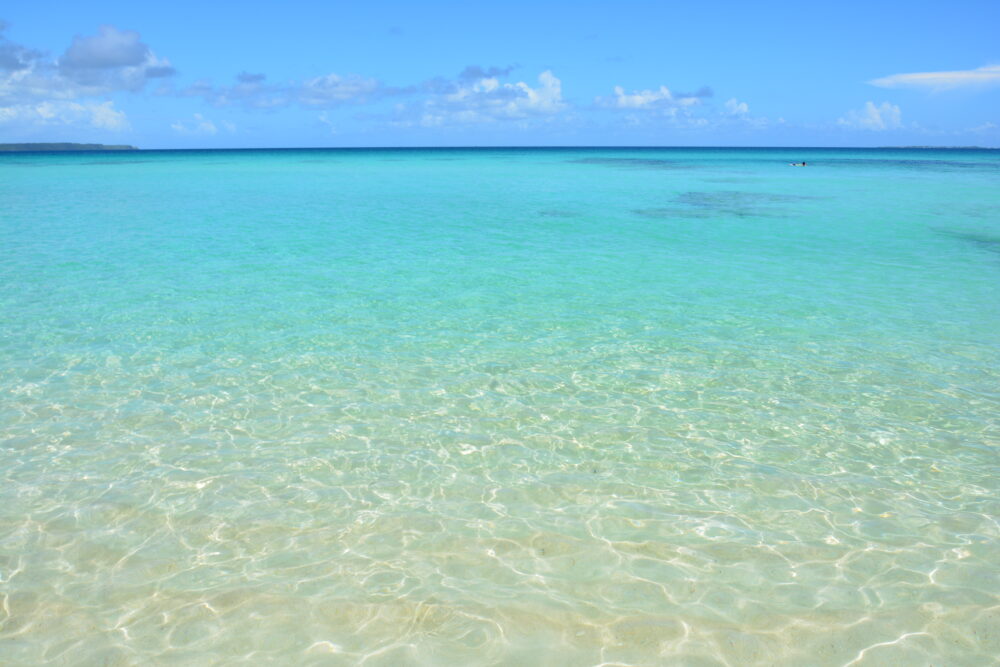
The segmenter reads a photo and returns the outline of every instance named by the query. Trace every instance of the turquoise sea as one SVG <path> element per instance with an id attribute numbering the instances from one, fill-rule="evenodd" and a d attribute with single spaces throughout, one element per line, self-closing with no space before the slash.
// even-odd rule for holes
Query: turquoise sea
<path id="1" fill-rule="evenodd" d="M 997 665 L 1000 640 L 1000 151 L 779 149 L 426 149 L 0 154 L 0 664 L 290 664 L 309 665 Z"/>

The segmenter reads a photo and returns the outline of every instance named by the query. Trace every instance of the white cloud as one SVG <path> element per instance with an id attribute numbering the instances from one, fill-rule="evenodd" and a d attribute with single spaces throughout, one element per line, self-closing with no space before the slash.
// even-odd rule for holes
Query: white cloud
<path id="1" fill-rule="evenodd" d="M 528 84 L 521 82 L 514 84 L 512 88 L 524 94 L 517 97 L 504 107 L 504 114 L 516 116 L 531 113 L 542 113 L 546 114 L 558 112 L 566 107 L 562 97 L 561 82 L 549 69 L 539 74 L 538 80 L 541 85 L 536 88 L 531 88 Z"/>
<path id="2" fill-rule="evenodd" d="M 417 124 L 430 127 L 460 124 L 484 123 L 506 120 L 528 120 L 551 116 L 565 109 L 567 105 L 562 98 L 561 82 L 550 70 L 539 73 L 538 85 L 533 87 L 525 82 L 503 83 L 495 76 L 485 76 L 478 78 L 470 78 L 464 75 L 455 83 L 435 81 L 436 89 L 420 110 Z M 414 123 L 404 120 L 394 123 L 401 126 Z M 396 110 L 404 115 L 409 110 L 404 107 Z"/>
<path id="3" fill-rule="evenodd" d="M 971 70 L 907 73 L 897 74 L 872 80 L 867 83 L 884 88 L 907 88 L 928 89 L 934 91 L 939 91 L 967 87 L 975 87 L 1000 84 L 1000 65 L 990 65 Z"/>
<path id="4" fill-rule="evenodd" d="M 207 119 L 200 113 L 194 113 L 192 121 L 188 122 L 180 121 L 171 124 L 171 128 L 176 132 L 183 135 L 214 135 L 218 133 L 218 128 L 211 120 Z"/>
<path id="5" fill-rule="evenodd" d="M 0 104 L 25 104 L 44 101 L 67 100 L 102 96 L 115 91 L 139 91 L 152 79 L 171 76 L 175 71 L 169 61 L 156 56 L 135 31 L 119 30 L 112 26 L 102 26 L 96 36 L 85 37 L 77 36 L 61 57 L 53 61 L 40 52 L 9 42 L 0 33 Z"/>
<path id="6" fill-rule="evenodd" d="M 114 108 L 114 103 L 110 101 L 100 102 L 45 101 L 40 103 L 15 105 L 0 108 L 0 123 L 21 123 L 39 126 L 50 126 L 57 125 L 87 127 L 116 131 L 124 131 L 131 128 L 125 113 Z"/>
<path id="7" fill-rule="evenodd" d="M 665 86 L 661 85 L 658 89 L 634 91 L 627 94 L 622 86 L 614 86 L 615 97 L 611 98 L 597 97 L 595 103 L 602 106 L 624 109 L 642 109 L 695 106 L 701 103 L 700 98 L 710 96 L 711 92 L 706 89 L 694 94 L 674 94 Z"/>
<path id="8" fill-rule="evenodd" d="M 749 104 L 732 97 L 720 105 L 714 105 L 705 101 L 713 96 L 713 91 L 706 86 L 693 93 L 672 92 L 668 87 L 662 85 L 657 88 L 627 91 L 621 86 L 614 86 L 614 97 L 595 97 L 595 106 L 627 112 L 617 121 L 632 126 L 662 127 L 667 126 L 681 130 L 702 130 L 711 128 L 746 129 L 760 129 L 770 125 L 768 118 L 751 116 Z"/>
<path id="9" fill-rule="evenodd" d="M 726 113 L 732 116 L 745 116 L 749 114 L 749 108 L 747 102 L 739 102 L 736 98 L 731 98 L 725 102 L 724 106 Z"/>
<path id="10" fill-rule="evenodd" d="M 95 36 L 76 36 L 71 45 L 59 59 L 56 64 L 60 76 L 82 87 L 96 89 L 102 92 L 113 90 L 129 90 L 136 91 L 144 87 L 148 79 L 170 76 L 176 72 L 167 60 L 158 58 L 145 43 L 141 42 L 139 33 L 131 30 L 119 30 L 113 26 L 103 24 Z"/>
<path id="11" fill-rule="evenodd" d="M 468 66 L 454 80 L 438 77 L 413 86 L 390 87 L 375 79 L 354 74 L 344 75 L 331 73 L 297 82 L 267 83 L 265 75 L 241 72 L 233 85 L 216 85 L 203 80 L 179 91 L 164 85 L 156 94 L 198 97 L 215 106 L 222 107 L 238 104 L 251 109 L 276 109 L 294 105 L 322 109 L 384 101 L 388 98 L 417 97 L 419 101 L 408 104 L 395 104 L 389 117 L 368 113 L 368 119 L 381 118 L 396 126 L 435 126 L 517 120 L 528 123 L 553 115 L 567 108 L 562 96 L 561 81 L 550 71 L 542 71 L 534 85 L 522 81 L 511 83 L 501 81 L 515 68 Z M 317 120 L 335 130 L 328 116 L 320 114 Z M 180 127 L 187 131 L 191 129 L 187 123 L 176 123 Z"/>
<path id="12" fill-rule="evenodd" d="M 128 129 L 129 125 L 125 113 L 114 108 L 112 101 L 108 101 L 101 104 L 90 104 L 89 111 L 91 115 L 91 124 L 95 127 L 115 130 Z"/>
<path id="13" fill-rule="evenodd" d="M 626 94 L 621 86 L 614 87 L 615 96 L 614 105 L 619 108 L 644 108 L 665 101 L 672 101 L 673 97 L 670 91 L 665 86 L 661 86 L 659 90 L 650 90 L 638 91 L 631 94 Z"/>
<path id="14" fill-rule="evenodd" d="M 838 119 L 837 124 L 848 128 L 877 131 L 897 129 L 902 127 L 900 107 L 886 102 L 877 106 L 869 100 L 861 110 L 850 110 L 845 116 Z"/>
<path id="15" fill-rule="evenodd" d="M 470 84 L 460 86 L 456 91 L 444 96 L 446 103 L 460 108 L 464 111 L 472 111 L 488 117 L 521 117 L 534 113 L 552 113 L 560 110 L 565 106 L 562 100 L 561 81 L 547 69 L 538 76 L 539 86 L 534 88 L 523 82 L 501 84 L 497 78 L 491 77 L 476 79 Z"/>

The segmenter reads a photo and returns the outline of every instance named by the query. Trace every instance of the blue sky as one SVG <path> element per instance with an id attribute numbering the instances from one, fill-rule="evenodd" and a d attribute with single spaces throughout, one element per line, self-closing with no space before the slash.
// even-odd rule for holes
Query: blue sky
<path id="1" fill-rule="evenodd" d="M 1000 145 L 1000 1 L 912 2 L 482 2 L 223 3 L 57 2 L 8 0 L 0 9 L 0 142 L 73 141 L 134 144 L 144 148 L 355 146 L 570 145 L 737 145 L 760 146 Z"/>

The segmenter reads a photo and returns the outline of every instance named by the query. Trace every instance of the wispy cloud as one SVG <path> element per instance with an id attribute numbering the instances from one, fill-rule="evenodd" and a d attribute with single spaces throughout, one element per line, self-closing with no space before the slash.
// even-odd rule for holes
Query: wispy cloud
<path id="1" fill-rule="evenodd" d="M 76 102 L 56 100 L 57 101 L 46 101 L 35 104 L 23 104 L 0 107 L 0 123 L 23 123 L 36 126 L 88 126 L 96 129 L 122 131 L 131 129 L 125 112 L 115 108 L 113 101 L 97 102 Z"/>
<path id="2" fill-rule="evenodd" d="M 302 86 L 297 90 L 299 100 L 305 105 L 316 106 L 328 106 L 341 104 L 349 102 L 364 102 L 380 91 L 380 84 L 376 80 L 355 75 L 343 76 L 332 73 L 306 80 Z"/>
<path id="3" fill-rule="evenodd" d="M 157 92 L 161 95 L 179 95 L 185 97 L 199 97 L 215 107 L 240 106 L 249 109 L 269 110 L 292 106 L 298 104 L 307 107 L 330 108 L 350 104 L 361 104 L 406 91 L 389 87 L 375 79 L 353 74 L 343 75 L 331 73 L 306 79 L 302 82 L 292 81 L 268 83 L 264 74 L 242 72 L 236 76 L 236 83 L 231 85 L 217 85 L 205 79 L 179 90 L 167 85 Z"/>
<path id="4" fill-rule="evenodd" d="M 334 122 L 329 116 L 328 112 L 323 111 L 318 114 L 317 120 L 329 130 L 330 134 L 336 134 L 337 130 L 336 126 Z"/>
<path id="5" fill-rule="evenodd" d="M 747 102 L 731 98 L 720 104 L 712 104 L 713 90 L 706 85 L 694 92 L 675 92 L 663 84 L 656 88 L 628 91 L 622 86 L 614 86 L 614 96 L 599 96 L 594 99 L 594 107 L 612 110 L 621 113 L 621 122 L 632 127 L 668 127 L 679 130 L 705 131 L 724 128 L 730 131 L 757 130 L 773 124 L 765 117 L 753 115 Z"/>
<path id="6" fill-rule="evenodd" d="M 510 65 L 503 67 L 494 66 L 484 67 L 476 65 L 469 65 L 460 73 L 458 78 L 462 81 L 473 82 L 486 78 L 502 78 L 508 76 L 517 67 L 514 65 Z"/>
<path id="7" fill-rule="evenodd" d="M 988 121 L 986 122 L 968 129 L 967 132 L 978 133 L 983 133 L 995 131 L 1000 129 L 1000 125 Z"/>
<path id="8" fill-rule="evenodd" d="M 323 110 L 378 103 L 390 99 L 412 98 L 413 102 L 399 102 L 390 116 L 370 113 L 359 116 L 370 120 L 381 119 L 397 126 L 439 126 L 464 125 L 509 119 L 528 120 L 553 114 L 566 108 L 559 79 L 549 71 L 541 72 L 536 86 L 525 82 L 504 82 L 516 66 L 503 67 L 470 65 L 453 78 L 436 77 L 415 85 L 396 87 L 387 85 L 377 79 L 356 74 L 330 73 L 297 81 L 269 83 L 264 74 L 241 72 L 232 85 L 220 85 L 204 80 L 179 90 L 168 85 L 161 88 L 159 94 L 201 98 L 215 107 L 240 106 L 247 109 L 270 110 L 294 106 Z M 318 120 L 330 126 L 330 117 L 321 113 Z"/>
<path id="9" fill-rule="evenodd" d="M 867 83 L 876 86 L 886 88 L 910 88 L 940 91 L 961 88 L 979 87 L 993 85 L 1000 85 L 1000 65 L 989 65 L 980 68 L 969 70 L 909 73 L 897 74 L 872 80 Z"/>
<path id="10" fill-rule="evenodd" d="M 164 86 L 156 93 L 162 95 L 178 95 L 184 97 L 198 97 L 215 107 L 223 107 L 237 105 L 253 109 L 273 109 L 288 106 L 293 101 L 293 91 L 289 85 L 272 85 L 265 82 L 266 77 L 262 74 L 249 75 L 244 72 L 236 76 L 237 83 L 233 85 L 216 85 L 208 80 L 200 80 L 182 89 L 178 90 L 170 86 Z"/>
<path id="11" fill-rule="evenodd" d="M 661 85 L 658 89 L 642 90 L 627 93 L 622 86 L 614 86 L 614 97 L 597 97 L 594 102 L 599 106 L 623 109 L 655 109 L 659 108 L 696 106 L 702 102 L 702 98 L 711 97 L 713 93 L 707 86 L 694 93 L 674 93 L 665 86 Z"/>
<path id="12" fill-rule="evenodd" d="M 219 130 L 216 124 L 199 113 L 194 113 L 191 121 L 177 121 L 170 126 L 177 133 L 183 135 L 201 135 L 212 136 L 217 134 Z M 225 129 L 230 132 L 236 132 L 235 125 L 227 121 L 223 121 L 222 124 Z"/>
<path id="13" fill-rule="evenodd" d="M 244 71 L 236 76 L 238 82 L 244 84 L 260 83 L 266 79 L 266 75 L 262 73 L 249 73 Z"/>
<path id="14" fill-rule="evenodd" d="M 902 128 L 901 111 L 899 106 L 884 102 L 880 105 L 876 105 L 869 100 L 861 110 L 850 110 L 842 117 L 838 119 L 837 124 L 845 128 L 878 131 Z"/>

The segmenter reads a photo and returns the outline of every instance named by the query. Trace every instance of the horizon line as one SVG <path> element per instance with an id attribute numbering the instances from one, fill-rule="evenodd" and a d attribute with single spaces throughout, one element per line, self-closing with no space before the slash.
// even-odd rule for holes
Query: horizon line
<path id="1" fill-rule="evenodd" d="M 579 149 L 628 150 L 698 149 L 735 150 L 893 150 L 907 149 L 928 150 L 1000 150 L 1000 147 L 969 145 L 897 145 L 875 146 L 782 146 L 764 145 L 746 146 L 710 145 L 602 145 L 582 144 L 578 145 L 564 144 L 540 145 L 437 145 L 403 146 L 270 146 L 224 147 L 145 148 L 128 144 L 107 144 L 108 149 L 71 150 L 0 150 L 7 153 L 22 152 L 121 152 L 144 151 L 194 151 L 325 150 L 539 150 Z M 73 144 L 77 142 L 10 142 L 10 144 L 22 145 Z M 81 147 L 95 145 L 81 143 Z"/>

